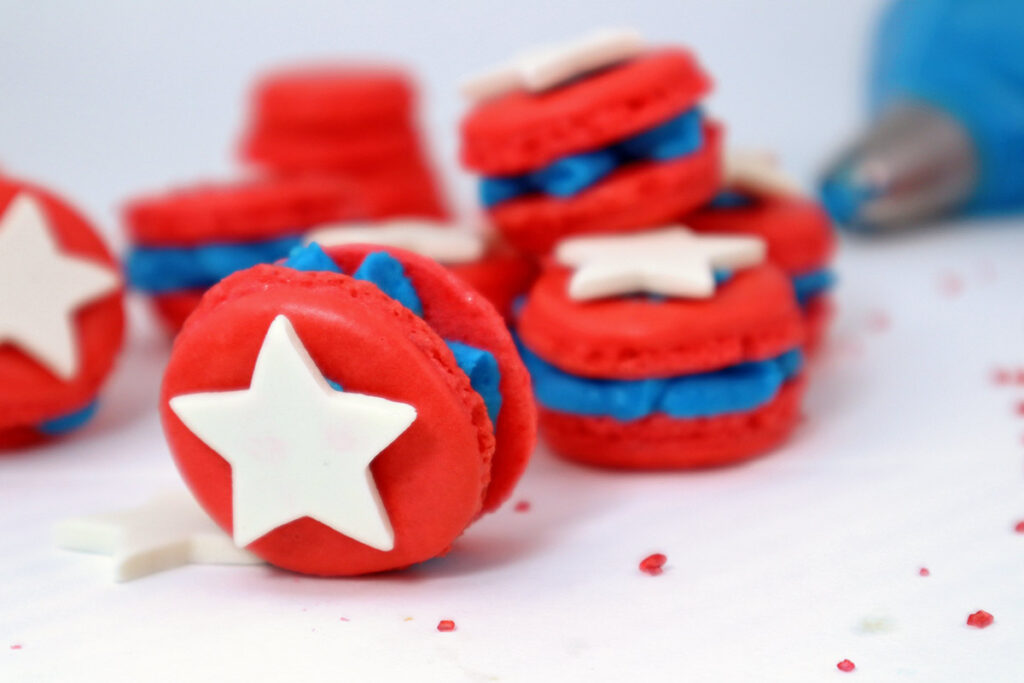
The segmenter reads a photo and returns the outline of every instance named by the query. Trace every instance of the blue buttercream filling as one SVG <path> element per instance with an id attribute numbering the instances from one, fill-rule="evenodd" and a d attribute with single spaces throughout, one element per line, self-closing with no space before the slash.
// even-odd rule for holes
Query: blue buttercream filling
<path id="1" fill-rule="evenodd" d="M 801 306 L 805 306 L 815 297 L 829 290 L 834 286 L 837 279 L 834 272 L 828 269 L 811 271 L 791 278 L 797 299 Z"/>
<path id="2" fill-rule="evenodd" d="M 255 242 L 211 244 L 194 247 L 135 247 L 127 254 L 125 264 L 126 278 L 135 289 L 153 294 L 157 294 L 190 289 L 206 289 L 232 273 L 263 263 L 271 263 L 286 256 L 303 241 L 299 235 Z"/>
<path id="3" fill-rule="evenodd" d="M 492 353 L 460 342 L 444 340 L 453 355 L 458 366 L 468 377 L 472 387 L 483 399 L 492 425 L 496 425 L 502 402 L 500 390 L 500 368 Z M 351 277 L 375 284 L 381 291 L 422 317 L 423 307 L 414 285 L 405 273 L 401 263 L 386 252 L 370 252 Z M 282 265 L 296 270 L 311 271 L 343 272 L 318 244 L 311 243 L 306 246 L 293 249 Z M 341 391 L 341 386 L 335 382 L 328 380 L 332 387 Z"/>
<path id="4" fill-rule="evenodd" d="M 542 168 L 522 175 L 481 178 L 479 193 L 481 202 L 489 207 L 522 195 L 538 192 L 558 197 L 571 197 L 590 187 L 623 165 L 638 161 L 667 161 L 697 152 L 704 144 L 703 115 L 699 108 L 694 108 L 664 123 L 605 148 L 561 158 Z"/>
<path id="5" fill-rule="evenodd" d="M 77 429 L 85 425 L 95 414 L 99 404 L 98 400 L 94 400 L 85 407 L 68 414 L 59 417 L 44 421 L 35 427 L 41 433 L 53 436 L 62 435 Z"/>
<path id="6" fill-rule="evenodd" d="M 803 363 L 801 352 L 795 349 L 769 360 L 743 363 L 716 371 L 665 378 L 632 380 L 594 379 L 569 374 L 548 363 L 519 343 L 521 355 L 532 377 L 535 394 L 539 403 L 549 409 L 570 414 L 598 417 L 611 417 L 620 421 L 637 420 L 657 413 L 682 419 L 714 416 L 751 411 L 771 401 L 777 394 L 783 383 L 798 373 Z"/>
<path id="7" fill-rule="evenodd" d="M 755 200 L 743 193 L 727 189 L 723 189 L 712 200 L 709 205 L 713 208 L 720 209 L 741 208 L 753 205 Z"/>

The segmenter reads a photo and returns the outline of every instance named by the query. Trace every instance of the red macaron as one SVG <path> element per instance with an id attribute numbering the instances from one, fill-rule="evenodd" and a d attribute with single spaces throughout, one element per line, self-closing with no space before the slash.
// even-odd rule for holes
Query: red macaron
<path id="1" fill-rule="evenodd" d="M 0 177 L 0 251 L 13 250 L 0 256 L 17 259 L 21 267 L 3 266 L 4 302 L 0 303 L 1 317 L 29 314 L 38 320 L 50 313 L 67 323 L 54 327 L 26 326 L 25 321 L 16 319 L 0 320 L 0 448 L 23 446 L 67 431 L 82 424 L 91 414 L 102 385 L 111 371 L 122 344 L 124 324 L 123 297 L 118 264 L 90 222 L 67 202 L 42 187 L 7 177 Z M 59 363 L 35 347 L 66 336 L 67 363 Z M 36 263 L 47 266 L 47 271 L 29 272 Z M 24 250 L 29 242 L 34 246 L 31 254 Z M 68 288 L 82 288 L 79 293 L 68 293 Z M 16 232 L 26 237 L 15 242 Z M 40 338 L 38 334 L 41 328 L 47 332 Z"/>
<path id="2" fill-rule="evenodd" d="M 530 293 L 519 317 L 517 330 L 537 389 L 542 435 L 555 452 L 570 459 L 596 465 L 635 469 L 688 468 L 727 464 L 753 457 L 781 443 L 797 424 L 803 384 L 794 350 L 803 342 L 804 325 L 788 278 L 774 265 L 764 264 L 734 272 L 709 299 L 622 296 L 589 301 L 576 301 L 567 294 L 572 271 L 555 265 L 542 274 Z M 709 396 L 715 398 L 747 390 L 738 383 L 749 383 L 752 367 L 784 362 L 789 369 L 783 374 L 768 366 L 757 370 L 758 376 L 771 375 L 773 383 L 764 394 L 741 410 L 705 413 L 705 403 L 692 404 L 699 416 L 680 416 L 656 407 L 624 418 L 603 411 L 634 411 L 626 396 L 664 395 L 667 383 L 695 378 L 704 383 L 710 373 L 723 373 Z M 617 391 L 601 410 L 593 410 L 594 400 L 603 393 Z M 579 412 L 564 400 L 570 392 L 582 395 Z"/>
<path id="3" fill-rule="evenodd" d="M 422 302 L 422 318 L 370 282 L 329 271 L 300 272 L 285 266 L 264 265 L 236 273 L 211 289 L 179 334 L 164 379 L 161 408 L 166 434 L 180 471 L 201 504 L 225 530 L 233 530 L 233 466 L 189 429 L 170 406 L 175 397 L 200 392 L 238 391 L 250 386 L 263 339 L 276 319 L 286 316 L 318 372 L 346 391 L 413 406 L 416 420 L 374 459 L 369 469 L 394 534 L 394 546 L 386 550 L 361 542 L 307 516 L 285 522 L 248 545 L 248 549 L 273 564 L 299 572 L 324 575 L 349 575 L 400 568 L 443 554 L 477 516 L 494 509 L 508 497 L 527 462 L 533 445 L 535 418 L 528 377 L 503 322 L 493 307 L 448 271 L 428 259 L 396 249 L 354 245 L 328 249 L 328 255 L 344 273 L 355 273 L 368 256 L 384 251 L 398 262 Z M 501 408 L 496 425 L 489 420 L 487 406 L 453 356 L 447 342 L 458 342 L 491 353 L 500 371 Z"/>

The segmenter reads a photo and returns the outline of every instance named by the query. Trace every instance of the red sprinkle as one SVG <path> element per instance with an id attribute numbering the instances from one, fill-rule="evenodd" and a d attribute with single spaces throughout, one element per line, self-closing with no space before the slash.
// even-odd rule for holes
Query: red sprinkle
<path id="1" fill-rule="evenodd" d="M 14 644 L 10 646 L 11 651 L 12 650 L 18 650 L 22 649 L 22 645 L 20 644 Z"/>
<path id="2" fill-rule="evenodd" d="M 981 629 L 986 628 L 994 622 L 994 616 L 983 610 L 978 610 L 978 611 L 969 615 L 966 622 L 968 626 L 970 626 Z"/>
<path id="3" fill-rule="evenodd" d="M 456 628 L 455 622 L 452 620 L 441 620 L 436 627 L 439 632 L 450 632 L 455 630 Z"/>
<path id="4" fill-rule="evenodd" d="M 944 295 L 950 297 L 956 296 L 961 293 L 963 286 L 963 281 L 956 273 L 947 272 L 940 276 L 939 283 L 940 292 Z"/>
<path id="5" fill-rule="evenodd" d="M 869 331 L 880 333 L 888 330 L 891 325 L 891 321 L 888 315 L 883 311 L 873 311 L 868 314 L 866 323 Z"/>
<path id="6" fill-rule="evenodd" d="M 930 570 L 927 568 L 923 567 L 919 569 L 919 575 L 922 577 L 926 577 L 930 576 Z"/>
<path id="7" fill-rule="evenodd" d="M 841 671 L 846 672 L 852 672 L 855 668 L 855 664 L 848 659 L 844 659 L 837 664 L 837 668 Z"/>
<path id="8" fill-rule="evenodd" d="M 1024 534 L 1024 520 L 1017 522 L 1014 527 L 1014 531 L 1017 533 Z"/>
<path id="9" fill-rule="evenodd" d="M 526 500 L 521 500 L 516 503 L 514 507 L 514 511 L 517 512 L 522 513 L 530 511 L 531 507 L 531 503 Z"/>
<path id="10" fill-rule="evenodd" d="M 656 553 L 645 557 L 639 564 L 639 570 L 652 576 L 660 575 L 663 571 L 663 567 L 667 560 L 666 554 Z"/>
<path id="11" fill-rule="evenodd" d="M 345 617 L 340 617 L 340 621 L 347 622 L 351 621 L 350 620 L 349 618 Z"/>

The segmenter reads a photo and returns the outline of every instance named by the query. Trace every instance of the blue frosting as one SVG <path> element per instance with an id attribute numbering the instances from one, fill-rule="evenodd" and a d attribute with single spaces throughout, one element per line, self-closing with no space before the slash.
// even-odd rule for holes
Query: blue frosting
<path id="1" fill-rule="evenodd" d="M 631 380 L 593 379 L 569 374 L 544 361 L 520 343 L 520 351 L 533 380 L 534 390 L 539 403 L 551 410 L 585 416 L 606 416 L 622 421 L 635 420 L 658 413 L 681 419 L 713 416 L 751 411 L 772 400 L 784 382 L 798 373 L 802 365 L 802 354 L 795 349 L 769 360 L 744 363 L 717 371 L 666 378 Z"/>
<path id="2" fill-rule="evenodd" d="M 397 301 L 417 315 L 423 317 L 423 307 L 416 290 L 410 279 L 405 275 L 403 266 L 399 261 L 386 252 L 374 252 L 367 255 L 353 275 L 355 279 L 371 282 L 386 294 Z"/>
<path id="3" fill-rule="evenodd" d="M 37 425 L 37 430 L 42 433 L 53 436 L 57 436 L 68 433 L 81 427 L 87 423 L 95 414 L 99 404 L 98 400 L 95 400 L 85 407 L 68 414 L 52 419 L 43 422 Z"/>
<path id="4" fill-rule="evenodd" d="M 455 341 L 445 340 L 446 344 L 452 352 L 457 364 L 470 379 L 472 387 L 484 400 L 492 424 L 496 424 L 502 403 L 502 395 L 499 388 L 500 380 L 500 370 L 494 356 L 489 352 Z"/>
<path id="5" fill-rule="evenodd" d="M 134 247 L 127 255 L 125 265 L 126 277 L 129 283 L 138 290 L 154 294 L 190 289 L 205 289 L 232 273 L 262 263 L 271 263 L 286 256 L 302 242 L 298 235 L 256 242 L 211 244 L 195 247 Z"/>
<path id="6" fill-rule="evenodd" d="M 816 296 L 832 288 L 837 280 L 834 272 L 828 269 L 822 269 L 791 277 L 796 296 L 800 305 L 805 306 Z"/>
<path id="7" fill-rule="evenodd" d="M 727 189 L 723 189 L 715 196 L 710 203 L 710 207 L 718 209 L 726 209 L 741 208 L 753 205 L 755 200 L 743 193 Z"/>
<path id="8" fill-rule="evenodd" d="M 529 173 L 515 176 L 486 177 L 481 180 L 479 190 L 481 202 L 488 207 L 528 193 L 540 192 L 559 197 L 571 197 L 590 187 L 622 165 L 640 160 L 665 161 L 692 154 L 702 147 L 704 140 L 701 110 L 694 108 L 662 124 L 606 148 L 561 158 L 542 168 Z"/>
<path id="9" fill-rule="evenodd" d="M 319 244 L 312 243 L 306 246 L 298 246 L 292 249 L 287 258 L 282 265 L 296 270 L 305 271 L 331 272 L 339 274 L 343 272 L 337 265 L 323 250 Z"/>
<path id="10" fill-rule="evenodd" d="M 483 398 L 491 423 L 495 425 L 503 402 L 500 391 L 500 369 L 494 356 L 490 352 L 455 341 L 445 340 L 457 363 L 470 380 L 472 388 Z M 368 254 L 353 275 L 354 278 L 373 283 L 386 294 L 411 310 L 418 316 L 423 316 L 423 308 L 415 287 L 404 271 L 402 264 L 388 253 L 381 251 Z M 343 272 L 316 242 L 297 248 L 292 251 L 282 265 L 298 270 Z M 335 382 L 327 380 L 335 388 L 341 391 L 341 386 Z"/>

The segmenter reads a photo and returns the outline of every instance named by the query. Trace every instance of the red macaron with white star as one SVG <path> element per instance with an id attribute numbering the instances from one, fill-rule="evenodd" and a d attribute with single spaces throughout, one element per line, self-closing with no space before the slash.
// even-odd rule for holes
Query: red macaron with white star
<path id="1" fill-rule="evenodd" d="M 532 452 L 536 421 L 527 375 L 501 317 L 488 302 L 438 264 L 422 256 L 391 247 L 351 245 L 322 249 L 314 242 L 277 265 L 261 265 L 232 275 L 210 289 L 177 338 L 163 383 L 161 408 L 166 434 L 180 472 L 203 508 L 243 547 L 275 565 L 298 572 L 321 575 L 351 575 L 402 568 L 443 554 L 477 517 L 498 507 L 510 494 Z"/>
<path id="2" fill-rule="evenodd" d="M 544 438 L 558 455 L 589 464 L 631 469 L 695 468 L 733 463 L 762 453 L 783 442 L 798 422 L 803 384 L 799 346 L 803 340 L 803 322 L 790 283 L 781 271 L 765 261 L 764 241 L 751 236 L 701 236 L 677 224 L 645 233 L 575 238 L 561 242 L 550 265 L 531 290 L 519 315 L 517 329 L 523 358 L 532 375 Z"/>
<path id="3" fill-rule="evenodd" d="M 575 235 L 639 231 L 674 219 L 712 199 L 721 181 L 721 125 L 706 119 L 700 103 L 711 90 L 711 81 L 692 52 L 682 48 L 649 46 L 634 30 L 601 31 L 570 42 L 537 48 L 466 81 L 462 91 L 473 104 L 461 124 L 462 163 L 480 176 L 480 198 L 495 226 L 514 247 L 536 254 L 547 254 L 558 240 Z"/>
<path id="4" fill-rule="evenodd" d="M 64 200 L 39 186 L 0 176 L 0 373 L 0 448 L 20 447 L 69 432 L 85 424 L 96 410 L 100 388 L 111 371 L 122 343 L 124 320 L 122 286 L 117 263 L 91 224 Z"/>

